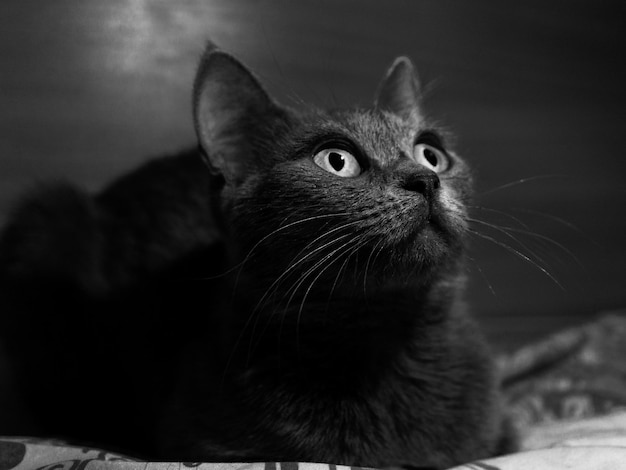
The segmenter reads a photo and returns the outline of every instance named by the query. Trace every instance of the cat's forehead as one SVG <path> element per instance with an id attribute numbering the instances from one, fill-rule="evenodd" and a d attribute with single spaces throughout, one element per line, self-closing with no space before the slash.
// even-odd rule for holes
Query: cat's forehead
<path id="1" fill-rule="evenodd" d="M 373 109 L 370 110 L 345 110 L 328 113 L 323 117 L 325 129 L 334 133 L 338 133 L 351 140 L 359 147 L 365 151 L 370 158 L 377 160 L 382 164 L 397 158 L 400 153 L 410 154 L 416 137 L 423 123 L 417 122 L 409 123 L 395 115 L 377 110 Z"/>

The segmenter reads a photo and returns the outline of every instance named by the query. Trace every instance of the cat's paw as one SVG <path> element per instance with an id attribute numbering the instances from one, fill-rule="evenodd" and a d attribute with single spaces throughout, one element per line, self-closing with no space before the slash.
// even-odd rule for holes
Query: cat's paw
<path id="1" fill-rule="evenodd" d="M 507 413 L 505 413 L 501 422 L 499 438 L 497 444 L 494 454 L 496 456 L 507 455 L 519 451 L 520 441 L 519 431 L 514 422 L 512 417 Z"/>

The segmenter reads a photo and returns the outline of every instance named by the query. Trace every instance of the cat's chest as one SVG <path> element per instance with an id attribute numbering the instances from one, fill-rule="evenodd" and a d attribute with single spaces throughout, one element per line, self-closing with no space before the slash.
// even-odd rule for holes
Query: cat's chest
<path id="1" fill-rule="evenodd" d="M 356 465 L 360 463 L 387 465 L 393 461 L 397 466 L 418 461 L 433 451 L 433 442 L 450 436 L 450 431 L 438 423 L 437 414 L 441 412 L 436 403 L 430 403 L 415 386 L 404 387 L 402 393 L 391 386 L 382 385 L 384 391 L 362 389 L 360 393 L 343 393 L 330 387 L 324 393 L 317 384 L 311 384 L 309 392 L 294 394 L 282 387 L 277 387 L 269 393 L 261 387 L 251 387 L 245 397 L 231 395 L 227 407 L 223 402 L 214 411 L 213 417 L 222 415 L 228 422 L 220 423 L 207 434 L 197 441 L 203 452 L 214 453 L 229 447 L 227 442 L 237 442 L 239 447 L 234 453 L 250 458 L 271 459 L 271 456 L 280 455 L 282 460 L 332 462 Z M 223 414 L 229 408 L 231 413 Z"/>
<path id="2" fill-rule="evenodd" d="M 207 361 L 200 361 L 196 378 L 188 381 L 185 395 L 178 397 L 183 406 L 174 416 L 175 428 L 184 428 L 190 441 L 178 443 L 186 450 L 192 445 L 199 457 L 270 459 L 278 454 L 282 460 L 329 462 L 389 466 L 390 461 L 399 465 L 414 462 L 431 464 L 442 456 L 453 456 L 455 460 L 443 460 L 447 465 L 474 457 L 477 448 L 485 449 L 489 434 L 479 433 L 468 440 L 470 430 L 480 429 L 492 432 L 490 399 L 484 395 L 491 382 L 487 358 L 468 335 L 461 346 L 443 326 L 440 331 L 432 329 L 411 348 L 412 354 L 403 361 L 377 364 L 383 369 L 361 369 L 362 374 L 349 369 L 345 363 L 339 367 L 337 357 L 329 353 L 327 363 L 301 368 L 296 360 L 270 361 L 243 374 L 225 374 L 223 365 L 207 367 Z M 336 367 L 326 367 L 333 356 Z M 425 455 L 435 460 L 422 460 Z M 455 448 L 462 441 L 464 448 Z M 434 343 L 425 341 L 429 335 Z"/>

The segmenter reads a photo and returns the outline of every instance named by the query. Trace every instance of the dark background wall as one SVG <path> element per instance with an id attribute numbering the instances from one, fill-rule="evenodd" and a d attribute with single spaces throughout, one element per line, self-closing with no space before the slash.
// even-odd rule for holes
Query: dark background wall
<path id="1" fill-rule="evenodd" d="M 369 104 L 381 75 L 396 55 L 407 54 L 416 62 L 426 92 L 425 108 L 458 134 L 457 148 L 477 170 L 479 197 L 474 218 L 515 229 L 507 232 L 477 222 L 474 227 L 534 261 L 529 262 L 490 240 L 476 238 L 471 255 L 469 299 L 495 343 L 507 349 L 565 325 L 580 323 L 600 311 L 626 306 L 625 188 L 626 100 L 626 6 L 623 2 L 527 0 L 523 2 L 429 0 L 306 1 L 94 0 L 3 0 L 0 4 L 0 225 L 16 196 L 43 179 L 65 179 L 94 190 L 150 157 L 176 150 L 194 142 L 190 116 L 190 88 L 196 62 L 207 37 L 249 64 L 281 102 L 293 105 L 300 99 L 319 105 Z"/>

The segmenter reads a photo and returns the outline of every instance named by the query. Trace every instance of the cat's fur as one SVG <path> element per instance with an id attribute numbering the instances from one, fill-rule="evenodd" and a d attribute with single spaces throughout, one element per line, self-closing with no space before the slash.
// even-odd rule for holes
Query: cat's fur
<path id="1" fill-rule="evenodd" d="M 382 83 L 373 109 L 325 112 L 321 110 L 294 111 L 275 104 L 245 67 L 229 55 L 209 46 L 202 60 L 194 88 L 194 118 L 202 150 L 152 161 L 93 197 L 64 184 L 34 193 L 16 210 L 0 241 L 2 311 L 6 340 L 26 395 L 49 432 L 77 437 L 154 457 L 212 461 L 295 460 L 371 466 L 448 466 L 495 454 L 500 446 L 502 419 L 490 353 L 463 303 L 463 255 L 467 225 L 465 204 L 471 194 L 471 179 L 464 161 L 444 147 L 442 137 L 423 115 L 419 102 L 419 86 L 409 59 L 397 59 Z M 344 145 L 358 158 L 364 173 L 350 179 L 336 176 L 316 165 L 312 156 L 329 141 Z M 451 167 L 439 175 L 414 160 L 412 151 L 418 138 L 424 138 L 447 154 Z"/>

